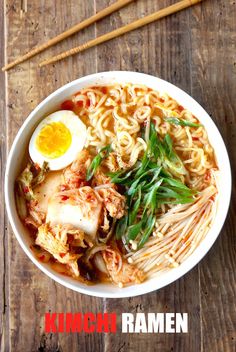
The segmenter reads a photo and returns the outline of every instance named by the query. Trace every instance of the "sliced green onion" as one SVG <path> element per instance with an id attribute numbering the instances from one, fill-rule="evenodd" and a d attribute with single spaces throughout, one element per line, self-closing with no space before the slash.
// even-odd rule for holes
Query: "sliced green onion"
<path id="1" fill-rule="evenodd" d="M 125 181 L 130 177 L 134 170 L 131 170 L 127 172 L 127 170 L 121 170 L 123 171 L 112 173 L 107 173 L 108 176 L 111 177 L 111 182 L 113 183 L 120 184 L 125 182 L 123 181 Z M 119 176 L 121 176 L 126 172 L 125 176 L 121 177 Z"/>
<path id="2" fill-rule="evenodd" d="M 153 177 L 150 181 L 150 182 L 145 184 L 143 188 L 142 186 L 142 191 L 146 191 L 148 190 L 154 185 L 155 181 L 157 181 L 158 178 L 162 170 L 162 167 L 159 167 L 155 169 L 156 171 L 154 173 Z"/>
<path id="3" fill-rule="evenodd" d="M 170 186 L 177 187 L 177 188 L 187 190 L 193 192 L 192 190 L 187 187 L 187 186 L 180 181 L 177 180 L 173 178 L 167 177 L 164 178 L 165 183 L 169 184 Z"/>
<path id="4" fill-rule="evenodd" d="M 151 169 L 152 170 L 148 170 L 142 174 L 137 178 L 136 179 L 131 185 L 131 186 L 128 191 L 127 193 L 128 195 L 132 195 L 135 191 L 141 179 L 145 177 L 146 176 L 151 174 L 153 170 Z"/>
<path id="5" fill-rule="evenodd" d="M 173 124 L 183 126 L 195 127 L 199 127 L 203 125 L 196 123 L 195 123 L 182 119 L 180 119 L 176 117 L 169 117 L 171 118 L 166 118 L 165 121 L 166 121 Z"/>
<path id="6" fill-rule="evenodd" d="M 121 239 L 121 238 L 126 232 L 127 227 L 128 223 L 128 215 L 126 215 L 120 219 L 117 224 L 115 234 L 117 239 Z"/>
<path id="7" fill-rule="evenodd" d="M 169 134 L 167 133 L 164 138 L 163 143 L 164 147 L 166 151 L 166 153 L 169 158 L 173 158 L 173 142 Z"/>
<path id="8" fill-rule="evenodd" d="M 147 241 L 150 235 L 153 230 L 156 220 L 156 217 L 153 215 L 149 217 L 147 221 L 147 227 L 143 234 L 141 239 L 138 245 L 138 249 L 142 248 L 143 246 Z"/>
<path id="9" fill-rule="evenodd" d="M 91 180 L 91 179 L 95 173 L 97 169 L 100 165 L 103 160 L 104 159 L 108 156 L 111 150 L 111 145 L 107 145 L 107 146 L 102 148 L 97 155 L 92 161 L 87 171 L 86 175 L 86 179 L 87 181 Z"/>
<path id="10" fill-rule="evenodd" d="M 151 189 L 149 192 L 144 195 L 144 202 L 145 206 L 144 209 L 144 213 L 148 208 L 150 206 L 153 213 L 156 207 L 156 194 L 158 189 L 163 181 L 163 179 L 160 179 Z"/>
<path id="11" fill-rule="evenodd" d="M 129 219 L 129 225 L 133 224 L 135 222 L 136 218 L 141 202 L 141 195 L 142 197 L 141 189 L 141 185 L 138 190 L 138 197 L 133 205 L 132 210 L 131 212 L 130 210 Z"/>
<path id="12" fill-rule="evenodd" d="M 142 226 L 142 219 L 141 221 L 133 225 L 132 225 L 128 228 L 127 235 L 127 243 L 131 240 L 135 240 L 139 233 L 140 233 Z"/>
<path id="13" fill-rule="evenodd" d="M 186 185 L 176 178 L 186 174 L 186 170 L 181 160 L 173 148 L 173 142 L 169 134 L 166 134 L 162 141 L 158 136 L 154 124 L 151 122 L 150 127 L 149 139 L 147 142 L 147 148 L 142 158 L 131 169 L 108 174 L 111 178 L 111 182 L 117 183 L 121 185 L 125 188 L 125 194 L 127 201 L 127 205 L 129 209 L 129 213 L 123 218 L 119 220 L 116 229 L 116 237 L 124 240 L 126 245 L 132 240 L 139 238 L 138 248 L 141 248 L 147 241 L 152 231 L 155 224 L 157 211 L 161 204 L 183 204 L 193 202 L 196 192 L 187 187 Z M 139 213 L 139 219 L 136 218 Z"/>

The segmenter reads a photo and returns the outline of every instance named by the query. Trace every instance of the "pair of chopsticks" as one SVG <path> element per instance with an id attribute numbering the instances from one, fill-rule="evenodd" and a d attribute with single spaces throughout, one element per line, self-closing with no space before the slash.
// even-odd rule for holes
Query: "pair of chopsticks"
<path id="1" fill-rule="evenodd" d="M 51 58 L 45 60 L 38 64 L 41 67 L 53 63 L 63 59 L 110 40 L 131 31 L 139 28 L 150 23 L 177 12 L 202 1 L 203 0 L 182 0 L 174 4 L 144 17 L 110 32 L 100 36 L 85 43 L 62 53 Z M 72 27 L 68 30 L 51 39 L 47 42 L 33 49 L 24 55 L 20 57 L 16 60 L 8 64 L 2 68 L 2 71 L 5 71 L 21 63 L 70 36 L 75 33 L 85 28 L 103 18 L 120 9 L 135 0 L 118 0 L 118 1 L 89 18 L 78 24 Z"/>

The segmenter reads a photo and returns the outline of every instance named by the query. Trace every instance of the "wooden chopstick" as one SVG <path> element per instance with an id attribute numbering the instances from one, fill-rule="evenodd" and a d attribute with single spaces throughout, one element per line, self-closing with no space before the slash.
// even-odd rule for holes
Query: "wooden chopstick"
<path id="1" fill-rule="evenodd" d="M 87 49 L 105 42 L 110 40 L 114 38 L 141 27 L 164 17 L 177 12 L 197 3 L 201 2 L 203 0 L 182 0 L 182 1 L 160 10 L 154 13 L 144 17 L 129 24 L 112 31 L 106 34 L 102 35 L 83 44 L 77 47 L 71 49 L 53 57 L 43 61 L 38 65 L 41 67 L 53 63 L 68 57 L 74 55 Z"/>
<path id="2" fill-rule="evenodd" d="M 52 46 L 79 31 L 85 28 L 99 20 L 105 17 L 127 5 L 133 1 L 135 0 L 119 0 L 114 3 L 108 7 L 100 11 L 96 14 L 91 17 L 72 27 L 66 31 L 51 39 L 47 42 L 31 50 L 27 53 L 14 61 L 6 65 L 2 68 L 2 71 L 5 71 L 17 65 L 18 64 L 23 62 L 39 53 Z"/>

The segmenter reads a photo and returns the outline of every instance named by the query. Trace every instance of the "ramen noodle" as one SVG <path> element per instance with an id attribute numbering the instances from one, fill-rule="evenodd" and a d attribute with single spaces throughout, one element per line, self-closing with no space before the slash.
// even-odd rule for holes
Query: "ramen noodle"
<path id="1" fill-rule="evenodd" d="M 128 84 L 122 85 L 115 84 L 110 86 L 96 86 L 83 89 L 61 104 L 61 109 L 43 120 L 32 136 L 29 149 L 29 162 L 16 181 L 16 199 L 19 216 L 27 227 L 33 239 L 32 250 L 41 261 L 47 262 L 57 271 L 89 284 L 101 281 L 109 281 L 121 287 L 128 284 L 139 283 L 162 272 L 177 267 L 190 256 L 209 231 L 215 215 L 217 202 L 217 187 L 218 169 L 213 149 L 209 142 L 206 130 L 194 115 L 166 94 L 162 94 L 143 85 Z"/>

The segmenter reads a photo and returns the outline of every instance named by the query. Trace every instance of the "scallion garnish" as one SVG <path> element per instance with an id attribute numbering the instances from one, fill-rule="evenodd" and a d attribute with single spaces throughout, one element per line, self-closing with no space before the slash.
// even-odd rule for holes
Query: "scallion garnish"
<path id="1" fill-rule="evenodd" d="M 156 216 L 155 215 L 151 215 L 148 219 L 147 221 L 146 228 L 140 240 L 138 245 L 138 249 L 142 248 L 143 246 L 147 241 L 152 232 L 155 225 L 156 220 Z"/>
<path id="2" fill-rule="evenodd" d="M 87 171 L 86 175 L 86 179 L 87 181 L 91 180 L 91 179 L 95 173 L 97 169 L 100 165 L 103 159 L 105 159 L 109 154 L 111 150 L 111 145 L 107 145 L 101 149 L 97 155 L 92 161 Z"/>
<path id="3" fill-rule="evenodd" d="M 141 221 L 132 225 L 128 227 L 126 238 L 127 242 L 129 242 L 131 240 L 135 240 L 139 233 L 140 233 L 142 226 L 142 219 Z"/>
<path id="4" fill-rule="evenodd" d="M 115 234 L 117 239 L 121 239 L 122 235 L 124 235 L 126 233 L 128 222 L 128 215 L 126 215 L 120 219 L 117 224 Z"/>
<path id="5" fill-rule="evenodd" d="M 156 220 L 158 210 L 162 204 L 185 204 L 193 201 L 196 192 L 187 187 L 183 182 L 176 178 L 177 177 L 186 174 L 186 170 L 181 160 L 173 148 L 173 142 L 169 134 L 166 134 L 163 140 L 158 137 L 153 123 L 150 124 L 150 133 L 147 148 L 142 159 L 138 161 L 136 165 L 128 170 L 124 170 L 108 174 L 111 178 L 111 182 L 122 185 L 125 189 L 125 195 L 127 199 L 127 204 L 129 208 L 128 214 L 117 222 L 116 231 L 116 238 L 124 237 L 127 244 L 132 240 L 138 241 L 138 248 L 140 248 L 145 244 L 153 230 Z"/>
<path id="6" fill-rule="evenodd" d="M 166 121 L 173 124 L 183 126 L 195 127 L 199 127 L 203 125 L 196 123 L 195 123 L 182 119 L 180 119 L 176 117 L 168 117 L 170 118 L 166 118 L 165 121 Z"/>

